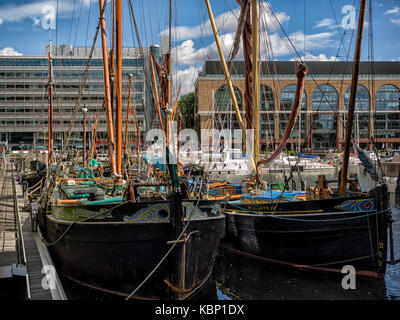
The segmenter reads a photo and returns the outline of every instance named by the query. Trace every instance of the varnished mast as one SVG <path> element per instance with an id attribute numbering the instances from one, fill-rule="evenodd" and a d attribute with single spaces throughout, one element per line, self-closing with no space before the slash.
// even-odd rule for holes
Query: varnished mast
<path id="1" fill-rule="evenodd" d="M 352 78 L 350 97 L 349 103 L 347 120 L 346 127 L 346 132 L 344 145 L 343 158 L 340 180 L 339 193 L 344 197 L 346 193 L 348 168 L 349 158 L 352 136 L 354 116 L 358 79 L 359 68 L 362 45 L 362 42 L 364 23 L 366 4 L 366 0 L 361 0 L 356 43 L 354 58 Z"/>
<path id="2" fill-rule="evenodd" d="M 258 72 L 258 22 L 257 15 L 258 11 L 257 0 L 252 0 L 252 62 L 253 94 L 253 117 L 254 139 L 254 159 L 255 163 L 258 163 L 259 157 L 259 95 Z"/>
<path id="3" fill-rule="evenodd" d="M 48 84 L 48 137 L 48 165 L 52 164 L 53 152 L 53 103 L 52 90 L 53 86 L 52 73 L 51 47 L 51 41 L 50 43 L 48 55 L 48 74 L 49 72 L 48 79 L 49 77 Z"/>
<path id="4" fill-rule="evenodd" d="M 102 42 L 102 50 L 104 73 L 104 79 L 105 99 L 107 115 L 108 140 L 109 156 L 111 166 L 111 170 L 112 174 L 116 174 L 116 168 L 114 150 L 115 145 L 114 134 L 113 120 L 111 106 L 111 100 L 110 83 L 109 70 L 107 50 L 107 44 L 105 23 L 104 12 L 104 0 L 99 0 L 100 16 L 101 23 L 100 24 L 101 28 Z"/>
<path id="5" fill-rule="evenodd" d="M 122 0 L 115 0 L 115 6 L 116 38 L 116 75 L 115 79 L 116 97 L 116 123 L 115 127 L 116 131 L 116 173 L 121 176 L 122 168 Z"/>
<path id="6" fill-rule="evenodd" d="M 221 62 L 229 90 L 231 97 L 232 102 L 236 115 L 238 123 L 242 131 L 243 138 L 247 137 L 246 136 L 246 131 L 241 115 L 240 111 L 234 91 L 232 82 L 231 78 L 225 58 L 223 54 L 222 47 L 220 43 L 215 22 L 209 0 L 205 0 L 209 16 L 212 29 L 219 54 Z M 252 161 L 253 171 L 256 167 L 254 161 Z"/>
<path id="7" fill-rule="evenodd" d="M 125 134 L 124 145 L 124 154 L 127 155 L 128 136 L 128 129 L 129 119 L 130 107 L 131 95 L 131 91 L 133 75 L 131 73 L 129 76 L 129 83 L 128 96 L 128 100 L 126 116 Z"/>

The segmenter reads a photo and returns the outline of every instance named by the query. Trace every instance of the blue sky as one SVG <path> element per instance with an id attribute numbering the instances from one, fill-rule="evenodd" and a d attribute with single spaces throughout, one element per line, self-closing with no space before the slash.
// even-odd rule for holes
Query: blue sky
<path id="1" fill-rule="evenodd" d="M 348 12 L 341 13 L 344 6 L 359 6 L 359 0 L 271 0 L 263 4 L 260 40 L 260 55 L 265 58 L 273 58 L 279 60 L 290 60 L 297 57 L 297 53 L 308 60 L 352 60 L 354 49 L 348 47 L 356 31 L 352 29 L 344 30 L 342 21 Z M 98 0 L 16 0 L 10 1 L 0 0 L 0 55 L 43 55 L 50 36 L 49 30 L 43 29 L 43 22 L 53 21 L 57 29 L 50 32 L 54 43 L 63 44 L 68 43 L 76 46 L 91 45 L 99 16 Z M 176 73 L 175 77 L 176 83 L 183 82 L 183 91 L 189 91 L 199 70 L 207 59 L 218 60 L 218 55 L 211 32 L 204 0 L 172 0 L 173 6 L 173 56 Z M 372 0 L 374 56 L 375 60 L 400 61 L 400 0 Z M 168 28 L 168 0 L 132 0 L 133 6 L 143 45 L 148 46 L 153 43 L 160 44 L 160 35 L 165 35 Z M 239 7 L 235 0 L 210 0 L 224 48 L 225 56 L 229 54 L 235 33 Z M 123 0 L 123 42 L 125 46 L 137 45 L 137 41 L 133 35 L 128 0 Z M 362 60 L 368 60 L 368 50 L 370 24 L 366 23 Z M 106 12 L 107 25 L 110 34 L 111 11 L 109 6 Z M 287 43 L 285 32 L 296 48 L 296 54 Z M 279 28 L 269 8 L 270 7 L 285 31 Z M 268 50 L 268 40 L 272 45 L 272 49 Z M 370 22 L 368 13 L 365 21 Z M 45 19 L 46 14 L 53 19 Z"/>

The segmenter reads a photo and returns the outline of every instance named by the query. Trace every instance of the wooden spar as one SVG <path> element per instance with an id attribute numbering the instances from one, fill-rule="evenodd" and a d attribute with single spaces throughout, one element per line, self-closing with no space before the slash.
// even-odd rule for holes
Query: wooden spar
<path id="1" fill-rule="evenodd" d="M 157 85 L 155 75 L 153 59 L 154 61 L 154 58 L 151 52 L 150 55 L 150 61 L 153 80 L 153 84 L 155 89 L 155 94 L 157 106 L 157 108 L 160 124 L 162 130 L 164 130 L 161 113 L 160 107 L 160 103 L 158 93 Z"/>
<path id="2" fill-rule="evenodd" d="M 296 75 L 297 77 L 295 96 L 292 108 L 289 119 L 280 143 L 278 147 L 270 157 L 261 160 L 257 162 L 256 170 L 257 174 L 256 177 L 258 183 L 262 184 L 261 175 L 261 167 L 266 164 L 276 159 L 285 147 L 286 143 L 290 136 L 296 123 L 296 120 L 300 110 L 302 101 L 302 96 L 304 91 L 304 87 L 305 77 L 308 71 L 306 65 L 302 63 L 298 63 Z"/>
<path id="3" fill-rule="evenodd" d="M 178 118 L 177 135 L 177 164 L 179 164 L 179 159 L 181 143 L 180 135 L 181 131 L 182 123 L 182 116 L 180 112 L 178 112 Z"/>
<path id="4" fill-rule="evenodd" d="M 173 114 L 172 119 L 174 122 L 175 118 L 176 112 L 178 104 L 180 94 L 182 83 L 181 83 L 179 87 L 177 95 L 173 108 Z"/>
<path id="5" fill-rule="evenodd" d="M 139 170 L 140 168 L 140 154 L 141 138 L 141 133 L 140 135 L 141 129 L 141 124 L 139 121 L 136 128 L 136 136 L 137 152 L 137 157 L 139 165 Z"/>
<path id="6" fill-rule="evenodd" d="M 252 81 L 253 89 L 253 117 L 254 139 L 254 160 L 257 164 L 259 160 L 259 95 L 258 72 L 258 21 L 257 17 L 258 11 L 257 0 L 252 0 L 252 73 L 253 83 Z"/>
<path id="7" fill-rule="evenodd" d="M 87 110 L 85 107 L 82 109 L 83 113 L 83 162 L 83 167 L 86 167 L 86 133 L 86 122 Z"/>
<path id="8" fill-rule="evenodd" d="M 49 166 L 52 162 L 53 148 L 53 105 L 52 88 L 53 84 L 52 77 L 52 69 L 51 50 L 51 46 L 50 44 L 50 49 L 48 53 L 48 71 L 49 73 L 48 78 L 49 78 L 48 85 L 48 99 L 49 103 L 48 108 L 48 164 Z"/>
<path id="9" fill-rule="evenodd" d="M 114 138 L 114 133 L 113 120 L 111 106 L 111 100 L 110 83 L 109 70 L 107 50 L 107 46 L 106 31 L 104 13 L 104 0 L 99 0 L 100 16 L 101 23 L 100 24 L 101 28 L 102 42 L 102 50 L 104 73 L 104 79 L 105 99 L 107 116 L 108 140 L 109 157 L 111 166 L 111 172 L 114 176 L 116 173 L 116 166 L 114 152 L 115 141 Z"/>
<path id="10" fill-rule="evenodd" d="M 360 60 L 362 46 L 362 42 L 364 23 L 366 4 L 366 0 L 361 0 L 356 43 L 354 58 L 351 88 L 347 119 L 346 128 L 345 142 L 344 143 L 343 160 L 340 179 L 339 192 L 343 197 L 346 193 L 348 168 L 349 156 L 351 144 L 353 127 L 355 106 L 357 89 L 358 83 L 358 76 Z"/>
<path id="11" fill-rule="evenodd" d="M 116 98 L 116 127 L 115 125 L 116 133 L 116 173 L 121 176 L 122 170 L 122 0 L 115 0 L 116 4 L 115 5 L 116 33 L 116 74 L 115 78 Z"/>
<path id="12" fill-rule="evenodd" d="M 164 107 L 165 127 L 166 145 L 169 150 L 169 115 L 171 104 L 171 56 L 172 38 L 171 29 L 172 21 L 171 23 L 172 5 L 172 0 L 170 0 L 169 3 L 169 39 L 168 56 L 166 69 L 167 89 L 167 105 L 165 106 Z"/>
<path id="13" fill-rule="evenodd" d="M 91 160 L 92 158 L 93 160 L 94 156 L 96 141 L 97 130 L 99 118 L 99 113 L 98 111 L 95 117 L 95 122 L 93 125 L 91 133 L 91 144 L 90 154 L 89 156 Z"/>
<path id="14" fill-rule="evenodd" d="M 212 28 L 219 54 L 220 58 L 223 68 L 225 76 L 231 97 L 232 102 L 234 107 L 238 123 L 242 131 L 242 138 L 245 139 L 246 135 L 246 130 L 243 123 L 241 115 L 236 98 L 233 87 L 230 74 L 228 69 L 219 39 L 214 19 L 209 0 L 205 0 Z M 255 163 L 253 158 L 252 165 L 255 170 Z"/>
<path id="15" fill-rule="evenodd" d="M 89 155 L 91 160 L 92 158 L 93 160 L 94 156 L 96 143 L 97 131 L 100 113 L 100 111 L 99 110 L 96 114 L 95 118 L 95 122 L 92 127 L 91 136 L 91 144 L 90 155 Z M 106 100 L 103 101 L 102 111 L 105 110 L 106 106 Z"/>
<path id="16" fill-rule="evenodd" d="M 127 154 L 128 136 L 128 127 L 129 119 L 130 107 L 131 93 L 131 89 L 133 76 L 131 73 L 129 76 L 129 83 L 128 96 L 128 100 L 126 116 L 125 134 L 124 149 L 124 154 Z"/>

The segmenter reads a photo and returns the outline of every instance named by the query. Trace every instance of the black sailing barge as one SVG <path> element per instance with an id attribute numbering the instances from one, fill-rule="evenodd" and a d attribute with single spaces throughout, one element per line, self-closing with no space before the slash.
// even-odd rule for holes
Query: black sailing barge
<path id="1" fill-rule="evenodd" d="M 340 273 L 344 265 L 353 265 L 357 274 L 368 277 L 383 278 L 386 269 L 387 243 L 387 231 L 390 218 L 390 211 L 388 203 L 388 195 L 386 185 L 376 187 L 367 194 L 360 196 L 320 200 L 292 201 L 275 203 L 256 204 L 233 202 L 228 202 L 225 209 L 226 221 L 226 234 L 220 245 L 225 249 L 257 259 L 273 263 L 311 270 Z"/>
<path id="2" fill-rule="evenodd" d="M 366 0 L 361 0 L 352 78 L 350 99 L 348 109 L 342 168 L 340 172 L 338 189 L 328 188 L 324 176 L 319 176 L 318 187 L 310 188 L 305 192 L 289 195 L 283 191 L 273 195 L 273 191 L 266 191 L 268 184 L 261 179 L 261 166 L 271 163 L 281 153 L 293 131 L 300 109 L 304 87 L 305 77 L 308 71 L 304 61 L 297 64 L 297 82 L 293 106 L 284 132 L 279 144 L 270 156 L 258 161 L 259 154 L 258 150 L 259 142 L 257 49 L 257 4 L 256 0 L 242 0 L 238 27 L 233 48 L 239 48 L 239 40 L 243 37 L 243 47 L 246 64 L 246 107 L 247 118 L 252 119 L 252 126 L 255 130 L 254 139 L 255 185 L 250 194 L 242 196 L 240 200 L 228 201 L 225 208 L 226 222 L 226 231 L 221 246 L 234 252 L 265 261 L 317 271 L 341 272 L 343 266 L 352 265 L 358 274 L 370 277 L 381 278 L 385 275 L 387 251 L 387 232 L 391 222 L 391 215 L 388 202 L 388 191 L 383 179 L 377 178 L 374 188 L 366 193 L 361 192 L 356 180 L 348 178 L 348 163 L 352 136 L 357 85 L 366 4 Z M 229 85 L 229 70 L 224 68 L 225 76 Z M 218 46 L 218 37 L 213 24 L 214 35 Z M 211 20 L 212 16 L 208 0 L 206 0 Z M 254 14 L 250 19 L 250 3 Z M 244 127 L 238 114 L 239 125 Z M 225 57 L 220 53 L 221 62 Z M 253 87 L 252 94 L 247 88 Z M 234 96 L 230 90 L 232 101 Z"/>
<path id="3" fill-rule="evenodd" d="M 139 202 L 121 201 L 112 198 L 101 201 L 84 201 L 84 205 L 78 202 L 74 205 L 70 203 L 64 204 L 58 199 L 63 191 L 56 191 L 46 209 L 52 214 L 46 214 L 42 211 L 39 215 L 39 225 L 58 271 L 71 280 L 88 287 L 119 296 L 126 297 L 155 269 L 154 273 L 133 297 L 137 299 L 186 299 L 204 284 L 211 274 L 219 242 L 224 230 L 224 218 L 218 202 L 209 201 L 182 200 L 183 224 L 187 225 L 184 235 L 168 257 L 157 267 L 179 235 L 172 221 L 178 209 L 177 200 L 143 201 Z M 62 186 L 61 189 L 67 190 L 69 186 Z"/>

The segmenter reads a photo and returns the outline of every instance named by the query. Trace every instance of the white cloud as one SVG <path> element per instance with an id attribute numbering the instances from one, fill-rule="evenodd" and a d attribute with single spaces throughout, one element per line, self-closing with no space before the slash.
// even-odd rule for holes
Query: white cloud
<path id="1" fill-rule="evenodd" d="M 390 19 L 391 22 L 399 26 L 400 26 L 400 19 Z"/>
<path id="2" fill-rule="evenodd" d="M 172 30 L 173 39 L 179 43 L 172 50 L 172 59 L 174 74 L 174 81 L 176 89 L 182 82 L 182 95 L 194 90 L 194 83 L 200 70 L 206 60 L 220 60 L 219 55 L 210 26 L 210 20 L 204 23 L 193 27 L 182 26 L 178 26 Z M 271 17 L 271 13 L 265 4 L 261 9 L 262 17 L 262 27 L 260 27 L 260 37 L 261 59 L 265 60 L 273 58 L 266 55 L 267 43 L 269 43 L 275 59 L 279 57 L 295 56 L 295 53 L 287 39 L 282 36 L 282 32 L 277 29 L 277 24 Z M 304 51 L 304 37 L 306 44 L 306 51 L 316 50 L 321 51 L 326 48 L 330 47 L 334 47 L 338 45 L 337 41 L 332 40 L 336 32 L 324 32 L 306 35 L 301 32 L 296 32 L 289 35 L 289 39 L 294 45 L 298 51 Z M 216 17 L 216 23 L 220 40 L 225 58 L 230 54 L 234 40 L 240 8 L 224 13 Z M 316 56 L 306 56 L 311 60 L 332 61 L 334 57 L 328 57 L 323 54 Z M 285 12 L 275 13 L 281 24 L 291 18 Z M 198 48 L 194 43 L 197 38 L 207 39 L 211 42 Z M 235 60 L 243 60 L 242 40 L 240 43 L 240 48 Z M 335 26 L 334 22 L 325 20 L 324 26 Z M 167 34 L 168 30 L 163 30 L 160 35 L 162 36 Z M 268 34 L 265 26 L 268 25 Z"/>
<path id="3" fill-rule="evenodd" d="M 196 26 L 190 27 L 184 26 L 172 27 L 171 32 L 175 41 L 181 41 L 189 39 L 196 39 L 201 37 L 205 37 L 213 35 L 210 20 L 208 20 Z M 215 18 L 215 23 L 219 34 L 222 35 L 228 33 L 232 33 L 236 32 L 238 18 L 240 14 L 240 8 L 237 8 L 230 11 L 222 13 Z M 264 5 L 260 10 L 262 14 L 261 20 L 263 21 L 263 26 L 267 23 L 270 32 L 276 30 L 276 24 L 272 22 L 271 13 L 265 2 Z M 284 12 L 279 12 L 274 14 L 281 24 L 290 20 L 290 17 Z M 160 37 L 168 35 L 169 29 L 165 29 L 160 33 Z"/>
<path id="4" fill-rule="evenodd" d="M 317 23 L 313 28 L 330 27 L 332 27 L 334 23 L 334 20 L 330 18 L 327 18 L 317 21 Z"/>
<path id="5" fill-rule="evenodd" d="M 301 57 L 303 61 L 339 61 L 340 59 L 334 56 L 327 57 L 325 54 L 320 54 L 317 56 L 315 56 L 309 53 L 304 56 Z M 299 60 L 294 58 L 290 60 L 292 61 Z"/>
<path id="6" fill-rule="evenodd" d="M 40 24 L 38 23 L 45 14 L 43 11 L 47 6 L 53 7 L 55 10 L 57 7 L 57 0 L 43 0 L 43 1 L 28 3 L 20 5 L 9 5 L 0 7 L 0 22 L 6 21 L 13 22 L 18 22 L 28 18 L 32 20 L 35 25 Z M 73 11 L 74 7 L 73 1 L 63 1 L 58 3 L 58 8 L 59 14 L 71 12 Z M 98 1 L 96 0 L 78 0 L 75 5 L 75 10 L 79 10 L 81 4 L 85 7 L 89 7 L 90 2 L 92 5 Z"/>
<path id="7" fill-rule="evenodd" d="M 202 67 L 198 67 L 192 66 L 190 67 L 185 69 L 179 70 L 174 74 L 174 81 L 176 89 L 176 91 L 180 84 L 182 86 L 180 95 L 182 96 L 194 90 L 194 83 L 197 77 L 198 72 L 201 71 Z"/>
<path id="8" fill-rule="evenodd" d="M 0 49 L 0 56 L 22 56 L 23 54 L 16 51 L 11 47 L 6 47 L 2 49 Z"/>
<path id="9" fill-rule="evenodd" d="M 388 10 L 383 14 L 391 14 L 400 15 L 400 7 L 395 7 L 392 9 Z"/>
<path id="10" fill-rule="evenodd" d="M 3 19 L 1 17 L 0 20 L 0 26 L 3 22 Z"/>

